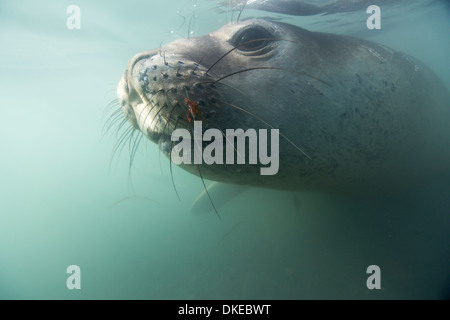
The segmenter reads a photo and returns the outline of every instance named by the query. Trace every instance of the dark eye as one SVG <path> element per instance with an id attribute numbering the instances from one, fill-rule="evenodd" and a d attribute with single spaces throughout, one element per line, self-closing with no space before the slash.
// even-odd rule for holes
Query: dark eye
<path id="1" fill-rule="evenodd" d="M 274 36 L 264 29 L 256 27 L 252 27 L 244 30 L 237 34 L 233 42 L 234 46 L 239 50 L 248 52 L 251 51 L 255 51 L 259 50 L 263 48 L 273 41 Z"/>

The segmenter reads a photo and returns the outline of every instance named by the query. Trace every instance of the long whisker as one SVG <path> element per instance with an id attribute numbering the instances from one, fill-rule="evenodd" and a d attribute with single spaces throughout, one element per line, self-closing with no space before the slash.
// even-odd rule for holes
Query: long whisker
<path id="1" fill-rule="evenodd" d="M 274 127 L 259 117 L 249 111 L 232 104 L 228 103 L 224 101 L 218 100 L 220 102 L 231 107 L 246 113 L 250 115 L 256 119 L 272 129 L 276 129 Z M 279 135 L 283 138 L 298 150 L 303 154 L 310 160 L 312 160 L 312 158 L 303 150 L 299 147 L 287 137 L 281 133 L 279 131 Z"/>
<path id="2" fill-rule="evenodd" d="M 158 144 L 158 158 L 160 170 L 161 173 L 164 177 L 163 169 L 162 171 L 161 156 L 161 145 L 162 139 L 159 139 Z M 162 132 L 161 130 L 161 135 L 164 135 L 164 133 L 168 124 L 168 122 L 167 120 L 164 126 Z M 164 96 L 165 96 L 166 103 L 167 105 L 169 101 L 167 96 L 167 92 L 166 91 Z M 170 115 L 169 116 L 170 118 Z"/>
<path id="3" fill-rule="evenodd" d="M 110 119 L 111 116 L 110 111 L 111 113 L 111 109 L 116 109 L 115 111 L 122 109 L 119 106 L 119 102 L 118 98 L 114 98 L 110 103 L 108 103 L 104 110 L 102 115 L 102 119 L 105 119 L 108 115 Z"/>
<path id="4" fill-rule="evenodd" d="M 125 116 L 118 126 L 118 128 L 116 134 L 116 138 L 118 138 L 118 134 L 121 129 L 127 124 L 129 124 L 129 122 L 127 118 Z"/>
<path id="5" fill-rule="evenodd" d="M 134 140 L 133 146 L 130 151 L 129 172 L 129 174 L 131 174 L 131 170 L 134 159 L 141 141 L 144 135 L 139 131 L 135 130 L 138 132 L 139 132 L 137 137 Z"/>
<path id="6" fill-rule="evenodd" d="M 129 167 L 128 172 L 128 183 L 130 187 L 131 185 L 131 189 L 135 189 L 134 188 L 132 181 L 131 174 L 132 165 L 134 161 L 137 151 L 141 141 L 144 136 L 144 134 L 137 130 L 134 131 L 138 133 L 138 134 L 134 140 L 133 145 L 133 146 L 130 151 Z M 132 136 L 131 138 L 130 136 L 130 144 L 131 142 Z"/>
<path id="7" fill-rule="evenodd" d="M 206 186 L 203 176 L 201 172 L 200 167 L 198 164 L 197 167 L 199 174 L 200 177 L 205 191 L 216 214 L 220 221 L 222 221 L 222 220 L 219 214 L 217 209 L 214 204 Z"/>
<path id="8" fill-rule="evenodd" d="M 181 201 L 180 197 L 175 184 L 173 175 L 172 162 L 172 154 L 173 142 L 174 141 L 170 140 L 169 158 L 169 167 L 172 183 L 176 194 L 179 201 Z M 176 130 L 178 123 L 179 119 L 178 118 L 175 124 L 174 130 Z"/>
<path id="9" fill-rule="evenodd" d="M 122 151 L 126 142 L 127 138 L 132 134 L 134 130 L 136 130 L 133 126 L 129 126 L 121 135 L 117 142 L 116 143 L 113 149 L 111 157 L 109 164 L 109 171 L 111 168 L 112 162 L 116 155 Z"/>
<path id="10" fill-rule="evenodd" d="M 233 145 L 233 148 L 240 159 L 244 159 L 244 158 L 237 149 L 234 144 L 234 143 L 232 144 L 230 140 L 228 138 L 225 133 L 224 133 L 220 130 L 219 130 L 222 134 L 223 136 L 230 145 Z"/>
<path id="11" fill-rule="evenodd" d="M 106 134 L 108 134 L 113 127 L 121 120 L 123 120 L 124 116 L 123 112 L 121 108 L 119 108 L 113 112 L 105 122 L 102 129 L 102 139 L 104 138 Z"/>
<path id="12" fill-rule="evenodd" d="M 217 208 L 216 208 L 208 191 L 199 165 L 196 165 L 205 191 L 215 212 L 220 221 L 222 220 L 218 212 Z M 201 148 L 198 144 L 199 142 L 195 138 L 193 139 L 199 148 Z M 190 123 L 192 132 L 194 131 L 194 129 L 192 123 Z M 192 115 L 194 119 L 195 122 L 195 115 Z"/>
<path id="13" fill-rule="evenodd" d="M 188 33 L 188 41 L 190 41 L 190 37 L 191 29 L 190 31 L 191 27 L 191 24 L 194 17 L 194 14 L 193 14 L 190 19 L 189 22 L 188 27 L 188 31 L 187 29 Z"/>
<path id="14" fill-rule="evenodd" d="M 170 112 L 167 118 L 165 126 L 163 127 L 162 134 L 164 134 L 167 129 L 167 134 L 169 131 L 168 132 L 169 128 L 169 124 L 171 120 L 173 113 L 173 112 L 177 106 L 177 104 L 174 104 L 170 111 Z"/>
<path id="15" fill-rule="evenodd" d="M 183 19 L 183 21 L 180 26 L 181 27 L 179 27 L 175 30 L 179 30 L 184 26 L 186 19 L 186 17 L 180 14 L 180 10 L 182 10 L 181 9 L 177 10 L 177 15 Z"/>
<path id="16" fill-rule="evenodd" d="M 139 115 L 138 119 L 140 119 L 144 111 L 147 111 L 145 118 L 142 123 L 146 123 L 147 120 L 150 116 L 153 109 L 157 106 L 154 102 L 152 106 L 151 104 L 153 102 L 148 102 L 144 108 L 143 107 Z M 155 118 L 154 116 L 150 125 L 150 129 Z M 146 110 L 149 105 L 150 107 L 150 104 L 151 106 L 150 110 Z M 161 110 L 161 109 L 157 112 L 159 113 Z"/>
<path id="17" fill-rule="evenodd" d="M 247 2 L 244 2 L 244 3 L 241 9 L 240 10 L 238 17 L 236 21 L 237 22 L 239 22 L 241 15 L 245 8 L 246 8 Z"/>
<path id="18" fill-rule="evenodd" d="M 238 74 L 251 71 L 260 70 L 277 70 L 294 73 L 301 75 L 306 76 L 313 79 L 323 83 L 329 86 L 333 86 L 332 85 L 325 81 L 315 77 L 303 72 L 299 72 L 283 68 L 273 67 L 251 67 L 253 68 L 249 68 L 234 72 L 220 78 L 214 81 L 208 82 L 203 82 L 206 83 L 210 83 L 215 84 L 227 78 L 235 75 Z"/>
<path id="19" fill-rule="evenodd" d="M 123 111 L 121 107 L 117 107 L 111 114 L 105 122 L 108 123 L 109 123 L 119 116 L 123 116 Z"/>
<path id="20" fill-rule="evenodd" d="M 171 120 L 173 113 L 177 105 L 175 103 L 172 107 L 166 120 L 166 122 L 161 132 L 161 135 L 164 135 L 167 129 L 167 134 L 169 131 L 169 124 Z M 158 153 L 159 158 L 160 170 L 163 175 L 163 173 L 161 163 L 161 143 L 162 139 L 160 139 L 158 145 L 159 143 L 159 155 Z M 169 105 L 169 100 L 166 92 L 165 94 L 166 104 Z"/>
<path id="21" fill-rule="evenodd" d="M 120 130 L 123 126 L 124 125 L 128 122 L 128 119 L 122 114 L 118 114 L 110 123 L 110 128 L 107 128 L 107 130 L 105 133 L 105 134 L 109 132 L 109 131 L 113 126 L 117 125 L 117 130 Z"/>
<path id="22" fill-rule="evenodd" d="M 133 130 L 128 139 L 128 147 L 130 155 L 129 163 L 128 176 L 128 188 L 132 190 L 133 194 L 134 192 L 134 187 L 132 182 L 131 173 L 132 164 L 134 156 L 133 155 L 132 146 L 135 143 L 136 139 L 134 137 L 136 133 L 137 132 L 138 132 L 137 139 L 140 135 L 140 131 L 136 130 Z"/>
<path id="23" fill-rule="evenodd" d="M 127 140 L 128 136 L 132 134 L 135 129 L 133 129 L 135 128 L 131 126 L 123 132 L 121 136 L 113 150 L 113 157 L 114 157 L 120 149 L 120 151 L 122 150 L 124 146 L 124 142 Z"/>
<path id="24" fill-rule="evenodd" d="M 119 100 L 120 99 L 116 98 L 109 103 L 108 103 L 103 112 L 103 113 L 102 117 L 105 118 L 109 113 L 111 108 L 119 106 Z"/>
<path id="25" fill-rule="evenodd" d="M 152 120 L 150 124 L 150 128 L 151 128 L 154 122 L 160 113 L 165 107 L 165 105 L 162 105 L 158 110 L 155 115 L 154 115 Z"/>

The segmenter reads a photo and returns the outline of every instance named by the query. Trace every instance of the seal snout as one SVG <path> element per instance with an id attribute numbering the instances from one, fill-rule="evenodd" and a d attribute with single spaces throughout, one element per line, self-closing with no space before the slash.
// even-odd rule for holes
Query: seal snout
<path id="1" fill-rule="evenodd" d="M 130 60 L 117 89 L 117 94 L 124 113 L 135 128 L 141 131 L 150 139 L 154 141 L 170 134 L 175 127 L 191 127 L 187 116 L 189 108 L 186 101 L 193 102 L 203 109 L 208 104 L 209 108 L 201 113 L 206 117 L 211 116 L 215 112 L 210 100 L 212 99 L 211 78 L 207 73 L 207 69 L 195 61 L 175 52 L 169 48 L 165 50 L 157 50 L 147 51 L 136 55 Z M 208 96 L 208 102 L 204 99 Z"/>

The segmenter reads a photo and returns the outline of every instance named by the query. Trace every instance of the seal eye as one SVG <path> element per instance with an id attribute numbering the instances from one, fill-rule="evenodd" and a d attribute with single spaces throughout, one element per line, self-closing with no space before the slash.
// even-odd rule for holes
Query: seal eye
<path id="1" fill-rule="evenodd" d="M 265 47 L 272 42 L 273 36 L 269 32 L 264 29 L 256 27 L 252 27 L 244 30 L 237 34 L 234 39 L 233 44 L 238 50 L 246 52 L 257 51 Z"/>

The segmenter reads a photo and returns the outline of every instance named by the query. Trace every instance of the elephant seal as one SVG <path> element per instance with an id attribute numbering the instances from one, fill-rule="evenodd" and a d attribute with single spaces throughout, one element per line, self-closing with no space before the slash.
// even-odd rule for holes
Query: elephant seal
<path id="1" fill-rule="evenodd" d="M 450 94 L 439 79 L 420 61 L 382 45 L 351 37 L 313 32 L 288 24 L 257 19 L 247 21 L 230 23 L 215 32 L 196 38 L 177 40 L 161 48 L 136 54 L 130 61 L 117 90 L 123 112 L 134 128 L 159 145 L 162 152 L 169 157 L 172 149 L 171 134 L 175 128 L 192 129 L 192 124 L 186 118 L 191 102 L 195 102 L 206 126 L 224 131 L 229 128 L 278 128 L 281 136 L 279 143 L 280 162 L 278 175 L 261 176 L 258 165 L 181 165 L 184 169 L 203 178 L 221 182 L 288 190 L 380 190 L 405 187 L 421 183 L 426 179 L 449 172 L 450 148 Z"/>

